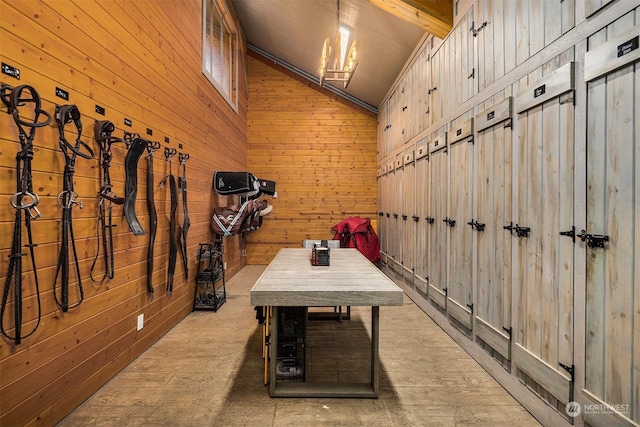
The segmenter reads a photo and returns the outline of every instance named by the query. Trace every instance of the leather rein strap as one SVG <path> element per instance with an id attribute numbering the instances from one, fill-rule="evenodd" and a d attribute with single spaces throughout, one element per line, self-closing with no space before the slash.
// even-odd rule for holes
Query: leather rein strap
<path id="1" fill-rule="evenodd" d="M 84 293 L 81 279 L 79 263 L 74 236 L 72 218 L 72 209 L 75 204 L 82 209 L 82 202 L 77 200 L 78 195 L 75 191 L 73 180 L 75 169 L 75 161 L 78 156 L 85 159 L 94 159 L 94 154 L 91 148 L 81 140 L 82 129 L 81 114 L 75 105 L 56 106 L 55 116 L 59 134 L 59 145 L 65 160 L 65 165 L 63 177 L 63 190 L 58 196 L 58 202 L 62 209 L 62 231 L 61 244 L 54 282 L 54 300 L 64 313 L 70 308 L 74 308 L 80 305 L 84 298 Z M 69 249 L 69 242 L 73 253 L 78 291 L 78 301 L 70 306 L 69 301 L 69 268 L 70 264 Z M 76 144 L 71 144 L 65 137 L 65 127 L 67 123 L 73 123 L 77 132 Z M 55 291 L 59 276 L 60 278 L 61 295 L 59 299 Z"/>
<path id="2" fill-rule="evenodd" d="M 185 272 L 185 280 L 188 281 L 188 267 L 187 244 L 188 231 L 190 227 L 190 220 L 188 215 L 187 196 L 186 166 L 186 162 L 189 158 L 189 154 L 183 153 L 178 153 L 179 162 L 182 167 L 182 176 L 178 176 L 178 187 L 182 195 L 183 217 L 183 221 L 180 234 L 180 245 Z"/>
<path id="3" fill-rule="evenodd" d="M 154 295 L 154 291 L 152 278 L 154 266 L 154 247 L 157 230 L 157 215 L 154 198 L 154 186 L 153 153 L 161 147 L 160 143 L 149 141 L 146 148 L 148 152 L 147 159 L 148 168 L 147 169 L 147 203 L 150 219 L 149 241 L 148 245 L 147 264 L 147 290 L 150 295 Z"/>
<path id="4" fill-rule="evenodd" d="M 15 211 L 14 230 L 12 244 L 0 311 L 0 332 L 7 338 L 14 341 L 16 345 L 21 343 L 21 339 L 28 337 L 34 333 L 40 324 L 41 318 L 41 306 L 39 285 L 35 260 L 33 239 L 31 227 L 31 221 L 43 216 L 37 208 L 39 197 L 33 191 L 31 162 L 34 154 L 33 145 L 36 129 L 48 125 L 51 121 L 51 115 L 41 109 L 41 99 L 37 91 L 32 86 L 24 85 L 13 88 L 9 86 L 2 85 L 2 98 L 13 118 L 18 129 L 21 148 L 16 157 L 16 193 L 11 197 L 10 202 Z M 22 238 L 23 212 L 24 210 L 24 225 L 27 231 L 29 253 L 31 260 L 37 299 L 37 321 L 31 332 L 22 335 L 22 257 L 26 255 L 22 251 Z M 4 323 L 4 316 L 8 303 L 8 297 L 13 282 L 14 326 L 14 334 L 10 335 Z M 21 118 L 18 107 L 33 103 L 33 121 L 27 121 Z M 29 133 L 25 132 L 25 128 L 29 128 Z"/>
<path id="5" fill-rule="evenodd" d="M 172 175 L 171 164 L 171 159 L 177 152 L 175 148 L 171 149 L 166 146 L 164 152 L 166 160 L 169 162 L 169 175 L 161 181 L 161 186 L 167 180 L 169 181 L 170 191 L 170 207 L 169 230 L 170 235 L 169 238 L 169 254 L 166 293 L 171 296 L 173 289 L 173 282 L 175 270 L 178 246 L 176 230 L 177 226 L 177 197 L 178 197 L 175 177 Z"/>
<path id="6" fill-rule="evenodd" d="M 113 233 L 112 229 L 117 226 L 112 222 L 112 212 L 113 204 L 120 205 L 124 204 L 124 198 L 117 196 L 113 193 L 110 175 L 110 165 L 113 158 L 111 146 L 116 143 L 124 143 L 123 139 L 111 136 L 116 126 L 110 120 L 94 121 L 94 135 L 100 149 L 101 183 L 101 187 L 98 196 L 98 203 L 97 242 L 98 247 L 90 271 L 90 278 L 95 283 L 101 284 L 107 279 L 113 279 L 115 270 L 114 263 Z M 94 271 L 101 251 L 102 247 L 104 266 L 104 272 L 101 279 L 97 280 L 94 275 Z"/>

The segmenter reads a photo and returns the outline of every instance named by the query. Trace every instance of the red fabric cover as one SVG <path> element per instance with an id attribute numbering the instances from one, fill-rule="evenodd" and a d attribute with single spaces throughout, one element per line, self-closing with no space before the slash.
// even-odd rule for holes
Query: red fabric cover
<path id="1" fill-rule="evenodd" d="M 381 259 L 379 241 L 377 236 L 372 226 L 369 218 L 354 217 L 350 217 L 333 226 L 331 229 L 334 233 L 333 240 L 339 240 L 341 248 L 356 248 L 370 261 L 375 264 Z"/>

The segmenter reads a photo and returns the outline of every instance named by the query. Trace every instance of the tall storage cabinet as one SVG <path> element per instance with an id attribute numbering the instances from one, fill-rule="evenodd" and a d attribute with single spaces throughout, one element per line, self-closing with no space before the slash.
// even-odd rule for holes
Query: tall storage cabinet
<path id="1" fill-rule="evenodd" d="M 488 371 L 545 426 L 640 426 L 640 214 L 640 113 L 640 41 L 640 2 L 636 0 L 455 0 L 454 27 L 446 39 L 425 38 L 380 107 L 380 121 L 395 132 L 387 136 L 388 152 L 379 156 L 379 204 L 382 268 L 412 299 Z M 581 413 L 570 410 L 580 405 Z"/>

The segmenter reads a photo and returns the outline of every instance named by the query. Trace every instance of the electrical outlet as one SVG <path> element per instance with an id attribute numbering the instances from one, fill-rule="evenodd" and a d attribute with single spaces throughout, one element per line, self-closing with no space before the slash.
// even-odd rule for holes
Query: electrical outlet
<path id="1" fill-rule="evenodd" d="M 139 331 L 143 328 L 144 324 L 144 314 L 140 314 L 137 318 L 137 331 Z"/>

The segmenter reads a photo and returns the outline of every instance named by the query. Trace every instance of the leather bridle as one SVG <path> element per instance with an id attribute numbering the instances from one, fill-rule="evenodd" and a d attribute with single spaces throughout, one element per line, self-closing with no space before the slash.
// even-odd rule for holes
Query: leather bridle
<path id="1" fill-rule="evenodd" d="M 155 142 L 149 141 L 146 148 L 148 152 L 147 157 L 147 162 L 148 166 L 147 171 L 147 203 L 150 219 L 149 241 L 148 245 L 147 264 L 147 290 L 150 295 L 154 294 L 153 282 L 152 280 L 154 265 L 154 251 L 155 239 L 157 231 L 157 215 L 154 198 L 154 186 L 153 153 L 158 150 L 161 146 L 159 142 Z"/>
<path id="2" fill-rule="evenodd" d="M 112 220 L 112 214 L 113 204 L 120 205 L 124 204 L 124 198 L 116 195 L 113 191 L 110 176 L 110 166 L 113 156 L 111 148 L 113 144 L 120 143 L 125 143 L 123 139 L 112 136 L 115 126 L 110 120 L 94 121 L 94 135 L 100 149 L 101 184 L 100 191 L 98 195 L 98 218 L 96 234 L 97 234 L 97 251 L 90 270 L 90 278 L 95 283 L 101 284 L 107 279 L 113 279 L 115 270 L 114 261 L 113 234 L 112 229 L 117 226 Z M 94 272 L 101 250 L 102 247 L 104 266 L 104 272 L 101 279 L 97 280 L 94 276 Z"/>
<path id="3" fill-rule="evenodd" d="M 18 129 L 21 148 L 16 157 L 16 193 L 11 196 L 10 202 L 15 211 L 14 231 L 8 269 L 0 309 L 0 332 L 7 338 L 14 341 L 16 345 L 21 343 L 21 339 L 32 335 L 40 325 L 41 317 L 41 306 L 39 285 L 35 260 L 33 237 L 31 221 L 43 216 L 37 208 L 39 197 L 33 190 L 31 161 L 34 155 L 34 143 L 36 129 L 46 126 L 51 122 L 51 115 L 41 109 L 41 99 L 37 91 L 32 86 L 24 85 L 13 88 L 9 86 L 2 85 L 2 98 L 13 118 Z M 32 267 L 36 291 L 38 312 L 36 324 L 30 332 L 22 335 L 22 293 L 23 289 L 22 276 L 22 257 L 27 255 L 22 253 L 22 231 L 23 221 L 27 234 L 29 252 Z M 14 334 L 10 335 L 5 327 L 4 316 L 8 303 L 8 297 L 13 283 L 14 325 Z M 28 104 L 33 104 L 33 119 L 30 121 L 22 118 L 18 108 Z"/>
<path id="4" fill-rule="evenodd" d="M 183 217 L 183 221 L 180 234 L 180 245 L 185 273 L 185 280 L 188 281 L 188 267 L 187 244 L 188 231 L 190 227 L 190 220 L 188 215 L 187 196 L 186 166 L 186 162 L 189 158 L 189 154 L 185 153 L 179 153 L 178 156 L 180 165 L 182 166 L 182 176 L 178 176 L 178 187 L 182 195 Z"/>
<path id="5" fill-rule="evenodd" d="M 82 209 L 82 202 L 77 199 L 78 195 L 75 191 L 73 179 L 75 170 L 75 163 L 78 156 L 85 159 L 94 159 L 94 152 L 86 143 L 81 140 L 82 129 L 81 114 L 76 105 L 56 106 L 55 116 L 59 134 L 59 146 L 64 156 L 65 164 L 63 179 L 63 190 L 58 196 L 58 203 L 62 208 L 62 229 L 61 244 L 54 282 L 54 300 L 64 313 L 70 308 L 74 308 L 80 305 L 84 298 L 81 276 L 73 229 L 72 212 L 74 204 Z M 69 306 L 69 269 L 71 260 L 69 256 L 69 243 L 72 250 L 78 289 L 78 299 L 73 305 Z M 76 128 L 77 136 L 73 144 L 68 141 L 65 135 L 65 125 L 72 122 Z M 55 291 L 59 276 L 60 278 L 61 295 L 59 299 Z"/>
<path id="6" fill-rule="evenodd" d="M 165 147 L 164 152 L 165 158 L 169 165 L 169 175 L 164 178 L 160 184 L 163 185 L 168 179 L 170 190 L 170 206 L 169 229 L 169 255 L 167 277 L 166 293 L 171 296 L 173 289 L 173 282 L 175 270 L 178 246 L 176 230 L 177 228 L 177 197 L 178 197 L 175 177 L 172 174 L 171 164 L 172 164 L 171 158 L 177 153 L 176 149 Z"/>

